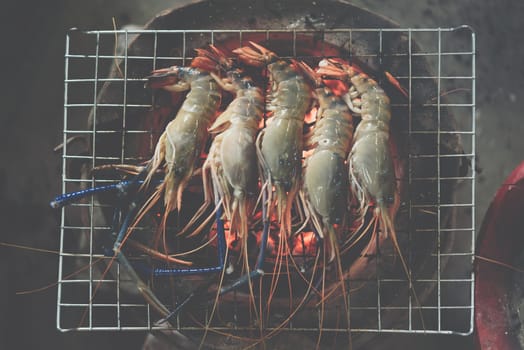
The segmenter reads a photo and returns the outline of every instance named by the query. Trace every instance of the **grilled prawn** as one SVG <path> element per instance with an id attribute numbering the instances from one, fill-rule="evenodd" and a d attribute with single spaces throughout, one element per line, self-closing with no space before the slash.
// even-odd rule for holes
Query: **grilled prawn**
<path id="1" fill-rule="evenodd" d="M 247 46 L 234 50 L 241 60 L 247 64 L 259 67 L 267 66 L 269 74 L 270 88 L 267 105 L 267 109 L 271 114 L 266 127 L 260 134 L 260 151 L 262 167 L 264 173 L 266 189 L 271 197 L 273 186 L 276 193 L 277 212 L 280 223 L 281 232 L 288 236 L 291 232 L 291 206 L 300 184 L 302 162 L 303 140 L 302 134 L 305 115 L 311 105 L 311 89 L 294 65 L 287 61 L 279 58 L 276 54 L 253 42 L 249 42 L 252 47 Z"/>
<path id="2" fill-rule="evenodd" d="M 157 199 L 164 192 L 165 213 L 161 227 L 165 228 L 167 217 L 170 212 L 176 209 L 180 210 L 182 203 L 182 194 L 196 167 L 196 163 L 208 137 L 208 128 L 215 118 L 221 101 L 221 93 L 218 85 L 210 74 L 197 68 L 173 66 L 169 68 L 157 70 L 148 79 L 148 85 L 153 88 L 162 88 L 173 93 L 178 93 L 183 91 L 190 90 L 175 117 L 168 125 L 160 137 L 152 159 L 148 167 L 148 173 L 146 179 L 147 184 L 157 170 L 163 166 L 165 173 L 164 181 L 157 189 L 153 197 Z M 157 200 L 150 200 L 151 204 Z"/>
<path id="3" fill-rule="evenodd" d="M 276 202 L 276 215 L 280 224 L 278 238 L 277 259 L 274 265 L 269 294 L 266 304 L 268 313 L 281 273 L 283 258 L 288 259 L 289 253 L 288 239 L 291 234 L 291 207 L 298 191 L 301 179 L 304 117 L 311 105 L 311 89 L 294 64 L 279 58 L 276 54 L 251 41 L 251 46 L 242 47 L 233 51 L 244 63 L 258 67 L 267 67 L 269 78 L 270 90 L 267 96 L 266 110 L 271 113 L 266 126 L 258 135 L 256 145 L 263 179 L 262 192 L 264 200 L 263 206 L 267 208 L 264 221 L 274 217 Z M 273 188 L 276 197 L 273 201 Z M 288 269 L 290 264 L 284 264 Z"/>
<path id="4" fill-rule="evenodd" d="M 337 235 L 334 226 L 338 212 L 337 207 L 346 207 L 348 190 L 346 166 L 345 162 L 351 147 L 353 135 L 353 119 L 348 107 L 343 100 L 324 85 L 319 75 L 306 64 L 302 62 L 298 64 L 315 86 L 315 95 L 317 103 L 316 123 L 308 145 L 313 147 L 313 153 L 305 160 L 304 175 L 303 201 L 315 229 L 327 241 L 328 245 L 324 245 L 329 251 L 329 261 L 335 260 L 343 295 L 347 295 Z M 345 297 L 344 299 L 345 311 L 349 316 L 349 306 Z M 325 297 L 324 287 L 322 287 L 322 301 Z M 323 314 L 323 302 L 321 308 Z M 351 345 L 351 335 L 349 341 Z M 349 326 L 349 317 L 347 321 Z"/>
<path id="5" fill-rule="evenodd" d="M 346 166 L 345 162 L 351 147 L 353 136 L 353 127 L 352 116 L 348 107 L 341 97 L 335 95 L 332 90 L 325 86 L 319 76 L 304 62 L 298 64 L 312 81 L 315 87 L 315 96 L 317 101 L 316 124 L 308 144 L 313 149 L 313 153 L 306 158 L 304 170 L 304 192 L 305 205 L 311 217 L 312 222 L 318 233 L 326 238 L 330 247 L 330 259 L 332 260 L 338 250 L 334 226 L 340 204 L 344 206 L 347 200 L 346 196 L 348 191 Z"/>

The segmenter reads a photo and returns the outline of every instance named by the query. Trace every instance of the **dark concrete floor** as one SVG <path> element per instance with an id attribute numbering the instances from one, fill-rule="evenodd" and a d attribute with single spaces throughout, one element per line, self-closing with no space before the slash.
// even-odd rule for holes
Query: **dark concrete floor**
<path id="1" fill-rule="evenodd" d="M 111 29 L 113 16 L 120 26 L 131 23 L 143 24 L 156 13 L 174 3 L 166 0 L 147 1 L 53 0 L 54 1 L 8 2 L 2 12 L 2 59 L 4 81 L 0 98 L 5 111 L 1 113 L 0 142 L 5 165 L 0 170 L 1 241 L 54 250 L 58 248 L 58 215 L 47 207 L 48 200 L 59 191 L 60 158 L 51 151 L 62 139 L 63 76 L 65 31 L 69 28 Z M 516 0 L 459 0 L 385 1 L 358 0 L 353 3 L 389 17 L 404 27 L 450 27 L 467 23 L 476 30 L 478 55 L 477 66 L 477 151 L 479 169 L 477 187 L 477 225 L 479 225 L 491 198 L 501 182 L 522 159 L 524 125 L 521 114 L 524 106 L 524 67 L 520 66 L 524 51 L 521 43 L 524 24 L 520 18 L 524 11 L 524 2 Z M 56 287 L 28 295 L 15 295 L 16 291 L 33 289 L 56 281 L 57 256 L 51 254 L 28 252 L 0 246 L 0 349 L 37 349 L 41 348 L 110 349 L 118 348 L 139 349 L 145 335 L 141 333 L 60 334 L 55 328 Z M 473 349 L 471 337 L 429 337 L 408 335 L 384 336 L 378 337 L 391 348 L 417 349 L 423 346 L 427 349 Z"/>

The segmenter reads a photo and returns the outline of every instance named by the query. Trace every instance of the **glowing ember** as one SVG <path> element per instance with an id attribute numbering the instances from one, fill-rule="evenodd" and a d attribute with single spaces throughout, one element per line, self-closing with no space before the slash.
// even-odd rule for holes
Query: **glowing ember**
<path id="1" fill-rule="evenodd" d="M 336 96 L 341 96 L 348 92 L 348 87 L 343 82 L 336 80 L 323 80 L 324 84 L 330 88 Z"/>
<path id="2" fill-rule="evenodd" d="M 294 237 L 292 251 L 292 255 L 297 256 L 314 256 L 317 252 L 318 247 L 318 243 L 316 235 L 312 232 L 304 232 Z"/>
<path id="3" fill-rule="evenodd" d="M 315 107 L 311 109 L 309 113 L 306 114 L 304 121 L 306 124 L 310 124 L 316 121 L 316 116 L 318 109 L 319 108 Z"/>

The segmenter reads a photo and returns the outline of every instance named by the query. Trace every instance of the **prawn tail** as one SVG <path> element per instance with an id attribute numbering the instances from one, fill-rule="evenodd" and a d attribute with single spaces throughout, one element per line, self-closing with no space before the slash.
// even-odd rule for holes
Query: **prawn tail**
<path id="1" fill-rule="evenodd" d="M 242 240 L 247 240 L 248 236 L 248 222 L 249 218 L 248 215 L 249 210 L 248 208 L 248 204 L 245 198 L 241 197 L 242 198 L 235 198 L 233 202 L 232 209 L 232 227 L 237 227 L 237 231 Z"/>
<path id="2" fill-rule="evenodd" d="M 145 179 L 142 185 L 141 184 L 141 189 L 148 187 L 151 181 L 154 174 L 160 167 L 165 158 L 166 148 L 165 143 L 166 135 L 165 131 L 160 137 L 156 146 L 154 154 L 150 162 L 149 170 Z"/>
<path id="3" fill-rule="evenodd" d="M 295 190 L 293 189 L 288 192 L 282 186 L 276 185 L 275 188 L 276 188 L 277 204 L 278 217 L 280 224 L 281 230 L 281 234 L 284 234 L 286 238 L 290 236 L 292 231 L 291 227 L 292 225 L 291 212 L 294 195 Z"/>
<path id="4" fill-rule="evenodd" d="M 328 253 L 329 253 L 329 257 L 328 262 L 330 263 L 334 261 L 335 260 L 340 260 L 340 251 L 339 249 L 337 236 L 334 227 L 329 222 L 329 220 L 323 220 L 324 227 L 326 228 L 327 234 L 327 238 L 329 250 Z"/>
<path id="5" fill-rule="evenodd" d="M 243 210 L 241 214 L 241 208 L 242 204 L 240 203 L 241 199 L 234 197 L 232 205 L 231 203 L 230 213 L 228 214 L 230 222 L 230 229 L 232 233 L 236 233 L 243 242 L 246 237 L 247 231 L 247 218 L 243 217 L 247 214 Z M 244 247 L 243 243 L 241 247 Z"/>
<path id="6" fill-rule="evenodd" d="M 169 191 L 166 189 L 164 189 L 164 211 L 158 230 L 157 237 L 160 237 L 165 241 L 165 236 L 167 228 L 167 223 L 169 215 L 174 209 L 176 201 L 175 203 L 173 200 L 167 200 L 167 196 Z M 164 188 L 166 187 L 168 186 L 164 186 Z M 157 238 L 157 242 L 158 242 L 158 238 Z"/>
<path id="7" fill-rule="evenodd" d="M 182 196 L 185 185 L 187 182 L 187 180 L 183 178 L 182 179 L 174 177 L 169 173 L 167 173 L 164 181 L 159 187 L 156 191 L 164 192 L 164 214 L 163 214 L 160 226 L 160 231 L 163 235 L 166 232 L 167 222 L 170 213 L 176 209 L 180 210 L 182 201 Z"/>
<path id="8" fill-rule="evenodd" d="M 166 179 L 163 184 L 164 186 L 164 213 L 162 217 L 161 223 L 159 227 L 159 237 L 162 237 L 164 244 L 164 249 L 167 250 L 166 241 L 166 236 L 167 222 L 170 213 L 176 209 L 180 210 L 182 201 L 182 197 L 183 191 L 187 182 L 184 178 L 181 179 L 175 178 L 172 176 L 166 176 Z"/>
<path id="9" fill-rule="evenodd" d="M 164 202 L 166 215 L 176 209 L 180 210 L 182 205 L 183 193 L 189 179 L 188 175 L 183 177 L 175 176 L 169 172 L 165 175 L 164 185 Z"/>
<path id="10" fill-rule="evenodd" d="M 178 200 L 177 199 L 178 188 L 180 185 L 179 179 L 176 179 L 168 174 L 167 173 L 164 183 L 164 197 L 165 213 L 168 214 L 177 207 Z"/>
<path id="11" fill-rule="evenodd" d="M 182 229 L 176 234 L 179 236 L 185 235 L 196 222 L 204 215 L 206 211 L 212 203 L 213 195 L 212 188 L 211 190 L 212 185 L 210 180 L 208 177 L 208 173 L 205 163 L 202 169 L 202 179 L 204 195 L 204 202 Z M 204 222 L 207 224 L 211 219 L 214 215 L 217 209 L 218 205 L 217 205 L 211 216 L 207 218 Z M 187 236 L 191 237 L 199 233 L 194 231 Z"/>

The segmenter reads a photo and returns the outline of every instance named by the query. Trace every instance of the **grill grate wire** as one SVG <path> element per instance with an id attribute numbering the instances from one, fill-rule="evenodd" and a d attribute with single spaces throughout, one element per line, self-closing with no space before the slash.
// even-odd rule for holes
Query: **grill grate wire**
<path id="1" fill-rule="evenodd" d="M 393 101 L 394 118 L 399 113 L 407 114 L 405 121 L 400 122 L 401 136 L 407 140 L 407 171 L 403 180 L 407 189 L 424 188 L 424 182 L 432 189 L 426 198 L 409 194 L 403 204 L 407 219 L 398 232 L 405 238 L 402 248 L 412 271 L 419 258 L 416 246 L 424 235 L 431 236 L 436 246 L 424 257 L 432 265 L 429 272 L 413 276 L 414 287 L 434 286 L 421 306 L 424 317 L 430 321 L 424 330 L 417 320 L 419 307 L 408 293 L 392 305 L 385 302 L 384 295 L 393 293 L 397 286 L 407 286 L 406 278 L 384 271 L 380 255 L 376 260 L 377 273 L 372 282 L 376 285 L 373 304 L 360 303 L 351 296 L 352 332 L 375 332 L 469 334 L 473 331 L 473 266 L 475 237 L 475 165 L 475 35 L 467 26 L 454 28 L 401 29 L 397 28 L 337 29 L 321 31 L 293 30 L 142 30 L 70 31 L 66 38 L 64 94 L 63 158 L 62 192 L 70 192 L 83 188 L 115 183 L 119 178 L 93 178 L 69 171 L 75 163 L 90 167 L 110 163 L 125 163 L 136 164 L 147 159 L 147 155 L 139 155 L 132 145 L 136 138 L 146 136 L 154 141 L 155 131 L 136 129 L 134 119 L 152 109 L 157 102 L 147 91 L 131 96 L 129 92 L 144 84 L 145 79 L 129 69 L 130 64 L 147 62 L 150 70 L 175 64 L 186 65 L 192 57 L 192 48 L 234 37 L 243 45 L 253 35 L 262 35 L 271 42 L 272 38 L 291 41 L 289 57 L 302 58 L 297 52 L 301 36 L 318 36 L 322 42 L 329 43 L 332 35 L 336 44 L 348 45 L 349 54 L 371 64 L 388 62 L 392 73 L 408 91 L 408 101 Z M 57 308 L 57 327 L 61 330 L 148 330 L 156 327 L 154 313 L 141 297 L 128 292 L 129 282 L 120 272 L 118 264 L 114 264 L 111 273 L 101 278 L 97 260 L 110 260 L 99 251 L 99 237 L 110 234 L 111 228 L 101 212 L 109 206 L 93 197 L 62 209 Z M 459 159 L 467 159 L 471 168 L 465 173 L 450 174 L 442 167 Z M 106 100 L 98 98 L 106 83 L 121 90 L 120 100 Z M 397 51 L 386 47 L 390 36 L 406 36 L 407 45 Z M 416 100 L 419 89 L 433 85 L 437 86 L 432 98 L 421 102 Z M 128 45 L 138 36 L 148 38 L 150 46 L 130 52 Z M 91 139 L 87 152 L 81 152 L 80 146 L 66 142 L 77 135 Z M 432 125 L 421 128 L 417 118 L 421 110 L 431 114 Z M 352 45 L 359 40 L 369 40 L 370 53 L 354 51 Z M 107 152 L 99 143 L 104 137 L 121 146 L 119 150 Z M 449 140 L 460 140 L 462 152 L 448 152 L 446 146 Z M 399 313 L 406 319 L 398 324 L 383 321 L 391 314 Z M 121 76 L 108 74 L 114 60 L 120 60 Z M 160 48 L 168 40 L 173 46 L 172 55 L 159 54 Z M 291 324 L 285 329 L 296 331 L 318 331 L 316 327 L 302 327 Z M 178 319 L 177 328 L 189 331 L 201 328 L 185 324 Z M 420 141 L 432 144 L 427 152 L 421 152 L 416 146 Z M 420 72 L 419 63 L 423 59 L 434 73 Z M 431 218 L 429 227 L 418 227 L 421 216 Z M 445 196 L 441 193 L 451 183 L 456 196 Z M 452 113 L 455 121 L 454 128 L 448 128 L 447 113 Z M 107 129 L 100 121 L 108 115 L 117 117 L 109 120 Z M 114 50 L 115 36 L 119 37 L 122 50 Z M 358 316 L 375 320 L 359 325 Z M 324 332 L 347 331 L 336 327 L 327 327 Z M 87 263 L 87 272 L 71 274 Z M 425 163 L 435 170 L 430 174 L 424 173 Z M 425 49 L 413 46 L 415 40 Z M 151 140 L 149 153 L 155 148 Z M 220 330 L 232 330 L 226 327 L 216 327 Z M 91 122 L 85 121 L 88 114 Z"/>

